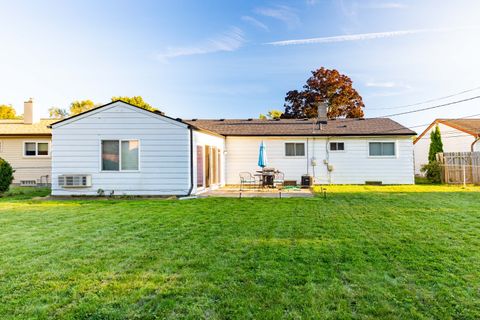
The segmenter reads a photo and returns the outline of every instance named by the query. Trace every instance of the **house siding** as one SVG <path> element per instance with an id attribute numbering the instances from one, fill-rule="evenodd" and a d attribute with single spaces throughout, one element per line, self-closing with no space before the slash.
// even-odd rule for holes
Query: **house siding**
<path id="1" fill-rule="evenodd" d="M 218 184 L 212 185 L 210 189 L 214 189 L 219 187 L 225 185 L 225 171 L 226 167 L 224 149 L 225 151 L 225 138 L 221 136 L 211 134 L 199 131 L 194 131 L 194 140 L 195 150 L 197 150 L 196 147 L 199 146 L 205 148 L 205 146 L 215 147 L 220 150 L 220 178 Z M 207 190 L 206 188 L 197 186 L 197 176 L 198 172 L 197 163 L 197 152 L 194 152 L 194 177 L 195 187 L 192 193 L 198 193 Z M 205 175 L 204 177 L 204 185 L 205 187 Z M 205 162 L 204 165 L 205 168 Z"/>
<path id="2" fill-rule="evenodd" d="M 0 142 L 1 146 L 0 153 L 0 157 L 8 161 L 15 171 L 13 184 L 19 184 L 23 180 L 34 180 L 38 183 L 45 183 L 47 178 L 49 183 L 51 180 L 51 156 L 45 157 L 24 157 L 24 142 L 46 142 L 51 143 L 51 139 L 49 138 L 34 136 L 24 136 L 20 137 L 0 137 Z"/>
<path id="3" fill-rule="evenodd" d="M 257 165 L 259 144 L 264 141 L 267 147 L 268 166 L 284 172 L 286 180 L 295 180 L 299 183 L 303 174 L 313 175 L 317 184 L 363 184 L 367 181 L 380 181 L 385 184 L 414 184 L 413 151 L 413 143 L 411 137 L 407 136 L 390 137 L 333 137 L 329 139 L 322 137 L 226 137 L 226 144 L 226 184 L 239 184 L 239 173 L 244 171 L 253 172 L 259 169 Z M 396 157 L 382 158 L 369 157 L 369 151 L 368 142 L 376 141 L 396 141 Z M 306 146 L 306 152 L 304 157 L 285 157 L 285 142 L 304 142 Z M 345 142 L 345 152 L 328 152 L 327 147 L 329 141 Z M 329 172 L 324 160 L 333 166 L 333 171 Z M 312 166 L 312 159 L 316 160 L 317 166 Z"/>
<path id="4" fill-rule="evenodd" d="M 96 195 L 99 189 L 104 190 L 107 194 L 114 190 L 116 195 L 186 195 L 190 189 L 190 129 L 184 124 L 173 121 L 119 102 L 97 111 L 78 118 L 71 122 L 63 123 L 53 126 L 52 157 L 52 195 Z M 101 172 L 101 140 L 133 139 L 140 141 L 139 162 L 139 171 L 133 172 Z M 92 176 L 92 188 L 62 188 L 58 186 L 58 176 L 64 174 L 88 174 Z"/>
<path id="5" fill-rule="evenodd" d="M 446 125 L 441 123 L 438 124 L 442 138 L 443 148 L 444 152 L 471 152 L 471 146 L 475 139 L 472 135 Z M 436 128 L 433 125 L 432 128 L 425 133 L 414 145 L 415 167 L 415 174 L 419 175 L 423 175 L 420 169 L 424 165 L 428 163 L 428 157 L 430 145 L 430 132 Z"/>

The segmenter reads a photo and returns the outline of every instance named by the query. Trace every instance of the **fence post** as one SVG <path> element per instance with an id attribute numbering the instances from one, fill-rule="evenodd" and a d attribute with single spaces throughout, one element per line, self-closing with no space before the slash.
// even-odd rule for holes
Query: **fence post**
<path id="1" fill-rule="evenodd" d="M 463 167 L 463 186 L 466 187 L 466 166 L 464 162 Z"/>

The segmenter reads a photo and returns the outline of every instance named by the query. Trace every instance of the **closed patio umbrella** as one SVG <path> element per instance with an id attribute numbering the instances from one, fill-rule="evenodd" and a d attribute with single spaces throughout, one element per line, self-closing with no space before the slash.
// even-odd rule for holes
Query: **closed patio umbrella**
<path id="1" fill-rule="evenodd" d="M 266 167 L 268 165 L 267 162 L 266 146 L 262 140 L 259 150 L 258 166 L 259 166 L 262 168 Z"/>

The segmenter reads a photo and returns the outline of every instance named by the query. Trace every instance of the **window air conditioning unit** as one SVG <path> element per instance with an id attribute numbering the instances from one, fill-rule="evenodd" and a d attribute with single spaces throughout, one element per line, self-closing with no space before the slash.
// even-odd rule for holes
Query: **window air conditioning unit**
<path id="1" fill-rule="evenodd" d="M 91 187 L 91 175 L 80 175 L 76 174 L 78 175 L 62 175 L 58 176 L 58 183 L 60 187 L 67 188 L 74 188 Z"/>

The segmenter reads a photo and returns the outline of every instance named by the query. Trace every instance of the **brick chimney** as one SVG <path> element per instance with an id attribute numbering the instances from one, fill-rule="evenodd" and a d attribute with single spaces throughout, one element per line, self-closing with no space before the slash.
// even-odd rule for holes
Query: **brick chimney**
<path id="1" fill-rule="evenodd" d="M 328 106 L 327 108 L 327 103 L 323 102 L 319 102 L 317 105 L 317 118 L 320 124 L 321 123 L 326 123 L 328 119 L 327 116 L 327 112 Z"/>
<path id="2" fill-rule="evenodd" d="M 35 118 L 34 113 L 33 100 L 31 97 L 29 100 L 24 102 L 24 112 L 23 116 L 24 120 L 24 124 L 33 124 L 36 119 Z"/>

